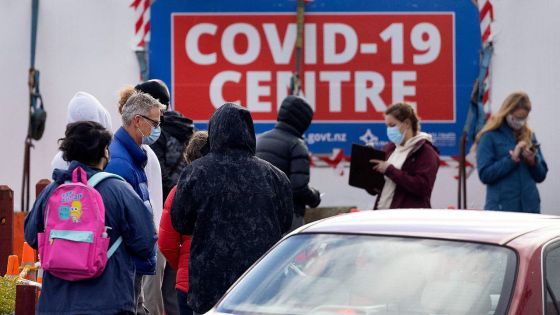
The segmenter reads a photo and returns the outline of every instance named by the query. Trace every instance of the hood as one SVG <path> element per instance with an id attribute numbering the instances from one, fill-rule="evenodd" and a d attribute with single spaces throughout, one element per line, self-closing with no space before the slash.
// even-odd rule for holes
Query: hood
<path id="1" fill-rule="evenodd" d="M 72 123 L 80 121 L 93 121 L 101 124 L 105 128 L 110 131 L 112 131 L 112 127 L 110 114 L 108 112 L 99 101 L 99 100 L 92 95 L 88 93 L 80 91 L 75 94 L 68 104 L 67 117 L 67 123 Z"/>
<path id="2" fill-rule="evenodd" d="M 61 169 L 54 169 L 52 178 L 56 183 L 61 184 L 67 181 L 72 181 L 72 173 L 76 167 L 80 166 L 87 174 L 87 178 L 91 177 L 96 173 L 100 171 L 100 170 L 91 167 L 77 161 L 72 161 L 69 165 L 67 170 Z"/>
<path id="3" fill-rule="evenodd" d="M 280 107 L 278 114 L 278 121 L 289 125 L 295 128 L 300 135 L 301 136 L 307 130 L 311 123 L 313 116 L 313 111 L 311 107 L 303 98 L 295 96 L 287 96 L 283 101 Z"/>
<path id="4" fill-rule="evenodd" d="M 163 120 L 161 125 L 163 130 L 168 133 L 172 136 L 180 141 L 181 143 L 186 142 L 186 140 L 190 138 L 194 131 L 194 127 L 192 119 L 187 118 L 180 113 L 175 111 L 165 111 L 163 114 Z"/>
<path id="5" fill-rule="evenodd" d="M 238 105 L 230 103 L 226 103 L 216 110 L 210 119 L 209 124 L 209 135 L 208 140 L 210 147 L 210 152 L 219 152 L 221 153 L 235 151 L 244 151 L 252 155 L 255 155 L 256 140 L 253 122 L 250 112 L 246 109 Z"/>
<path id="6" fill-rule="evenodd" d="M 413 147 L 421 141 L 426 141 L 431 143 L 433 142 L 432 137 L 430 134 L 422 132 L 419 132 L 417 135 L 409 139 L 403 146 L 404 148 Z"/>
<path id="7" fill-rule="evenodd" d="M 167 86 L 163 81 L 156 79 L 152 79 L 139 84 L 135 86 L 135 90 L 140 91 L 146 93 L 150 95 L 156 99 L 161 103 L 169 107 L 169 101 L 170 95 L 169 90 Z"/>

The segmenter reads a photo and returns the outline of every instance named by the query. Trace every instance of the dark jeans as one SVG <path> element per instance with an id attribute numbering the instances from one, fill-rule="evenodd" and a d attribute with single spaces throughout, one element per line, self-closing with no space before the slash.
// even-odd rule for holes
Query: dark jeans
<path id="1" fill-rule="evenodd" d="M 177 300 L 178 302 L 180 315 L 194 315 L 193 311 L 187 303 L 187 293 L 177 289 L 176 291 L 177 293 Z"/>

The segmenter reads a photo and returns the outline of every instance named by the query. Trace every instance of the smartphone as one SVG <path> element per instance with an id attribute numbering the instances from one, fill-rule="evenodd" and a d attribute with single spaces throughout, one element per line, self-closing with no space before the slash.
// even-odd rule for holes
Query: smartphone
<path id="1" fill-rule="evenodd" d="M 540 143 L 534 143 L 530 149 L 531 151 L 535 152 L 540 149 Z"/>

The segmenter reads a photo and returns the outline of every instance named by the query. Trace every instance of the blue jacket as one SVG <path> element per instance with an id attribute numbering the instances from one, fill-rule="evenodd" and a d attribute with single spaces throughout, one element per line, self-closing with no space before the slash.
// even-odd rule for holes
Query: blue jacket
<path id="1" fill-rule="evenodd" d="M 509 151 L 514 149 L 517 142 L 512 129 L 504 122 L 500 128 L 486 133 L 482 136 L 477 147 L 477 167 L 480 180 L 487 186 L 485 209 L 491 210 L 540 213 L 540 199 L 536 184 L 542 182 L 546 177 L 548 169 L 540 148 L 537 152 L 535 166 L 530 166 L 523 161 L 517 163 L 512 160 Z M 533 136 L 533 144 L 538 142 Z"/>
<path id="2" fill-rule="evenodd" d="M 106 225 L 112 228 L 108 232 L 112 244 L 118 237 L 122 236 L 123 242 L 109 260 L 103 274 L 97 278 L 73 282 L 60 279 L 45 272 L 41 294 L 38 306 L 38 314 L 113 314 L 124 311 L 135 312 L 136 306 L 134 296 L 134 283 L 135 269 L 132 257 L 139 257 L 144 259 L 150 256 L 157 238 L 156 231 L 148 211 L 137 211 L 146 207 L 128 184 L 118 179 L 110 178 L 99 183 L 96 187 L 102 197 L 106 210 Z M 47 204 L 48 198 L 56 187 L 67 180 L 71 180 L 71 172 L 79 165 L 87 172 L 88 178 L 99 171 L 88 167 L 78 162 L 72 162 L 69 167 L 69 171 L 56 169 L 53 173 L 54 182 L 49 185 L 38 197 L 31 211 L 25 220 L 25 239 L 33 248 L 38 249 L 37 233 L 44 231 L 44 209 Z"/>
<path id="3" fill-rule="evenodd" d="M 138 209 L 138 211 L 144 211 L 148 208 L 150 215 L 153 216 L 150 202 L 146 175 L 144 169 L 147 162 L 147 154 L 131 137 L 125 129 L 121 127 L 117 131 L 109 148 L 110 154 L 110 160 L 105 171 L 116 174 L 124 178 L 132 187 L 137 194 L 142 200 L 146 206 Z M 140 260 L 135 258 L 136 272 L 139 274 L 155 274 L 156 260 L 156 248 L 148 259 Z"/>

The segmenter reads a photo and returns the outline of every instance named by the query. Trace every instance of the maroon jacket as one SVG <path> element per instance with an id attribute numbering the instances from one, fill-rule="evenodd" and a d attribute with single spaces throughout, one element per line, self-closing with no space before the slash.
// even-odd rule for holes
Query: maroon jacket
<path id="1" fill-rule="evenodd" d="M 416 144 L 409 154 L 400 170 L 391 165 L 387 169 L 384 175 L 396 183 L 396 187 L 390 209 L 404 208 L 431 208 L 430 200 L 432 191 L 439 165 L 439 159 L 438 150 L 429 141 L 423 140 Z M 385 151 L 387 158 L 394 152 L 396 145 L 392 143 L 388 143 L 382 150 Z M 375 209 L 377 209 L 379 198 L 378 196 L 375 205 Z"/>

